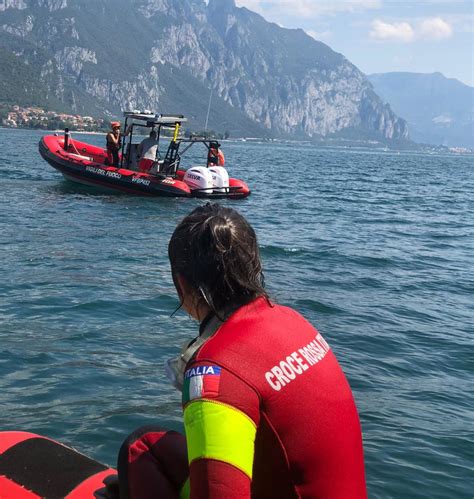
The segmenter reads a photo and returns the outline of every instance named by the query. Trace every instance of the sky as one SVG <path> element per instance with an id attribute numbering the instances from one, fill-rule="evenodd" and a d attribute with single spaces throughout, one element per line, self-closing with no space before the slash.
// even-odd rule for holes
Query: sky
<path id="1" fill-rule="evenodd" d="M 426 73 L 439 72 L 450 78 L 454 78 L 474 87 L 474 0 L 236 0 L 237 7 L 245 7 L 259 13 L 266 19 L 286 28 L 302 28 L 312 37 L 327 44 L 334 50 L 341 53 L 366 74 L 402 71 Z"/>

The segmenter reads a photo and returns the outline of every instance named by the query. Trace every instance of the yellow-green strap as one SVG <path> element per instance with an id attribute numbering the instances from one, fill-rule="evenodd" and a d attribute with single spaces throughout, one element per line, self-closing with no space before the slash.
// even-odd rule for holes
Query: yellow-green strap
<path id="1" fill-rule="evenodd" d="M 215 401 L 202 399 L 190 402 L 184 409 L 184 420 L 188 450 L 188 460 L 190 465 L 196 459 L 204 458 L 218 460 L 232 465 L 241 470 L 251 479 L 254 455 L 254 445 L 256 433 L 256 427 L 253 421 L 241 411 L 229 405 Z"/>

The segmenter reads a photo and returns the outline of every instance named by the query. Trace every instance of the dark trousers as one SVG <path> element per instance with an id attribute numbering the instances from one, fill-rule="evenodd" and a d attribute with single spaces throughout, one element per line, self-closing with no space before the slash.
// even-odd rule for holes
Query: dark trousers
<path id="1" fill-rule="evenodd" d="M 118 168 L 119 165 L 119 153 L 118 149 L 113 148 L 115 149 L 109 148 L 111 149 L 107 149 L 107 154 L 108 164 Z"/>

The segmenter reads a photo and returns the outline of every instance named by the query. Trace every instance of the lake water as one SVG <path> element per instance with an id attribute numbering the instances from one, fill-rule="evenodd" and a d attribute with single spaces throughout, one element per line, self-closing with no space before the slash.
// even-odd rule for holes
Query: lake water
<path id="1" fill-rule="evenodd" d="M 473 321 L 474 315 L 474 157 L 351 150 L 321 149 L 308 145 L 224 143 L 229 173 L 246 180 L 254 193 L 245 200 L 224 202 L 241 211 L 256 229 L 264 262 L 267 287 L 276 301 L 295 307 L 321 331 L 331 345 L 351 382 L 361 417 L 369 494 L 375 498 L 472 498 L 474 491 L 474 383 Z M 100 193 L 68 183 L 39 156 L 37 146 L 41 132 L 0 129 L 0 149 L 0 430 L 20 429 L 40 433 L 61 441 L 113 466 L 123 437 L 142 424 L 157 423 L 181 430 L 180 396 L 169 384 L 164 373 L 163 362 L 176 353 L 183 340 L 196 334 L 196 324 L 182 312 L 170 317 L 177 304 L 167 259 L 167 244 L 174 227 L 189 211 L 204 201 L 188 199 L 152 199 Z M 89 136 L 86 140 L 102 145 L 104 136 Z"/>

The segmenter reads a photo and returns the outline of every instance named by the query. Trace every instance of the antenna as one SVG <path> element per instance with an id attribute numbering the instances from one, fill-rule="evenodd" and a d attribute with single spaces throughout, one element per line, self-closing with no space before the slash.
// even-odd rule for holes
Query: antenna
<path id="1" fill-rule="evenodd" d="M 210 111 L 212 96 L 213 92 L 213 88 L 211 86 L 211 89 L 209 101 L 208 106 L 206 119 L 205 124 L 205 130 L 207 133 L 208 123 L 209 115 Z"/>

